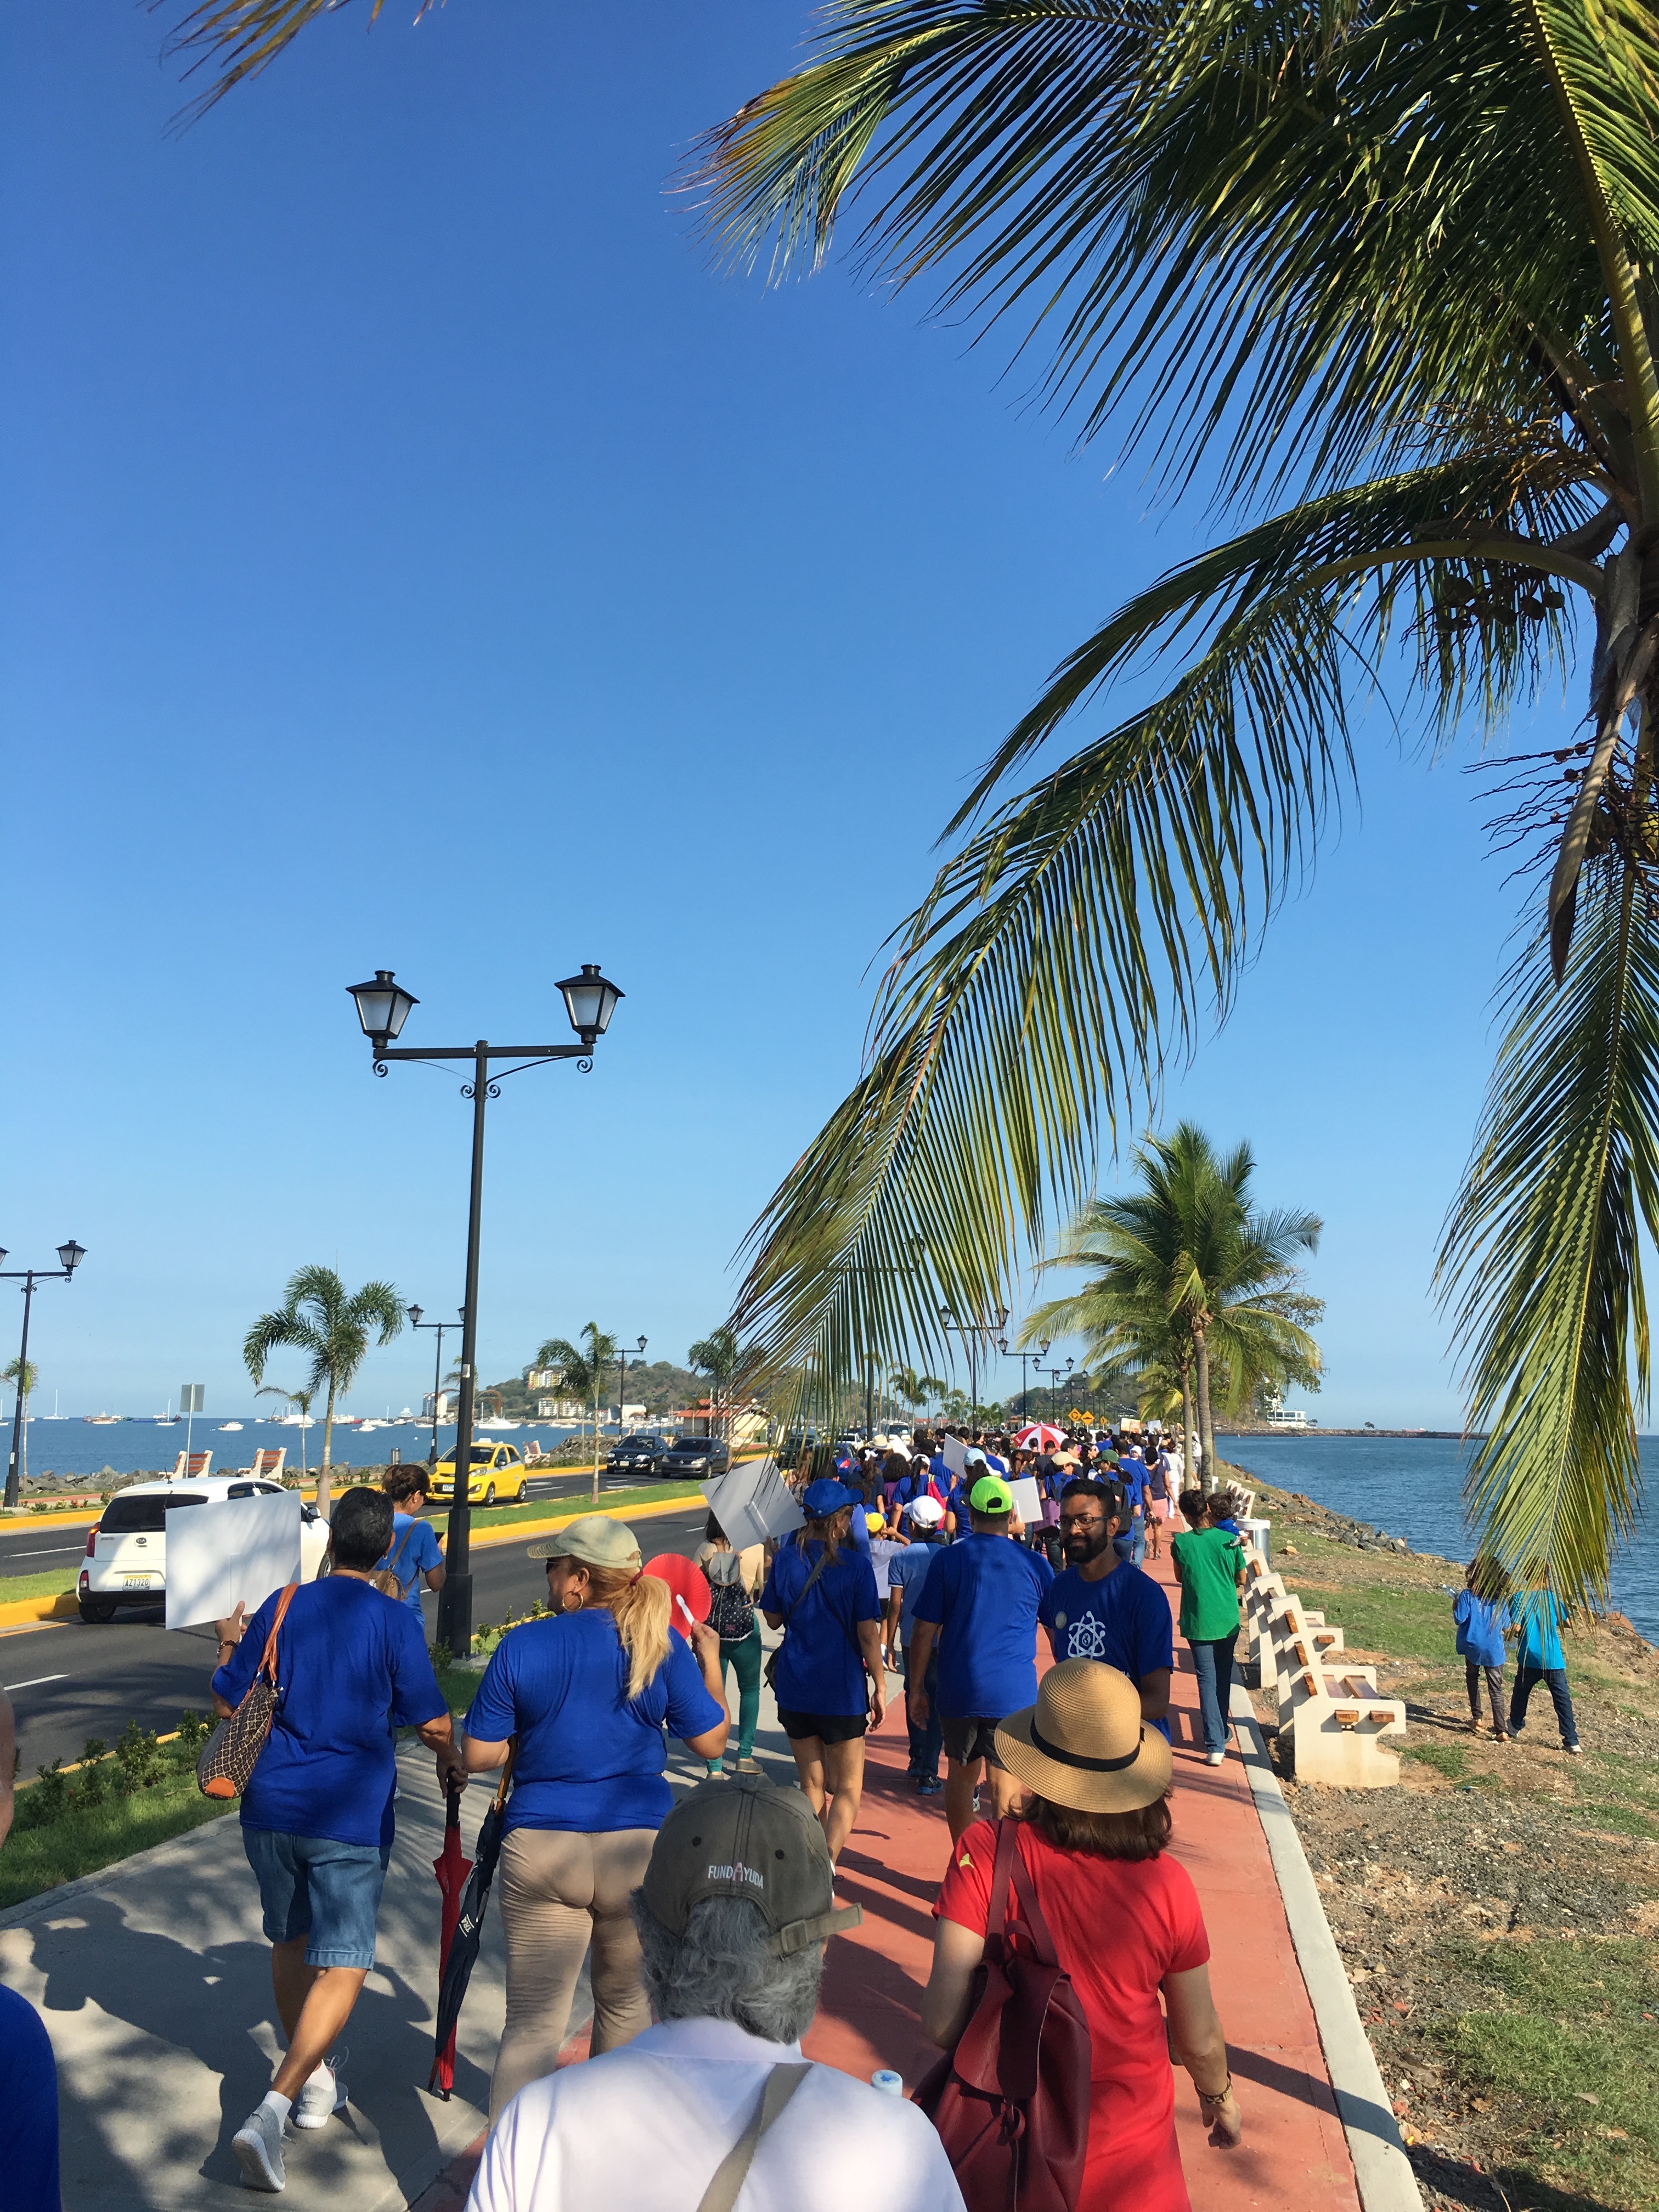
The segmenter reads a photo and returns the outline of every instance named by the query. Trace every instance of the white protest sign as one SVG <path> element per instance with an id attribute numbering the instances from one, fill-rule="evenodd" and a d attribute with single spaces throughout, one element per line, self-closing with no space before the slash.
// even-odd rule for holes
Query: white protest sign
<path id="1" fill-rule="evenodd" d="M 949 1470 L 954 1477 L 960 1479 L 966 1471 L 966 1447 L 961 1440 L 947 1435 L 941 1440 L 941 1454 Z"/>
<path id="2" fill-rule="evenodd" d="M 771 1458 L 741 1464 L 719 1480 L 702 1486 L 708 1506 L 736 1550 L 783 1536 L 804 1523 L 801 1510 Z"/>
<path id="3" fill-rule="evenodd" d="M 284 1492 L 173 1508 L 167 1515 L 166 1624 L 169 1630 L 229 1618 L 239 1601 L 245 1602 L 250 1615 L 272 1592 L 301 1577 L 301 1500 L 297 1492 Z"/>
<path id="4" fill-rule="evenodd" d="M 1013 1510 L 1022 1522 L 1030 1527 L 1041 1520 L 1041 1498 L 1037 1482 L 1035 1478 L 1028 1476 L 1012 1480 L 1009 1485 L 1013 1502 Z"/>

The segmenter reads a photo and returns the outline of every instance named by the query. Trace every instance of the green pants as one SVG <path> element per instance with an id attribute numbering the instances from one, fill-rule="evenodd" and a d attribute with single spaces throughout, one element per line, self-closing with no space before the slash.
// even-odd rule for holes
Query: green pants
<path id="1" fill-rule="evenodd" d="M 738 1701 L 737 1756 L 740 1759 L 751 1757 L 759 1713 L 763 1647 L 757 1622 L 745 1638 L 738 1643 L 721 1643 L 720 1654 L 722 1662 L 721 1680 L 728 1665 L 737 1678 Z"/>

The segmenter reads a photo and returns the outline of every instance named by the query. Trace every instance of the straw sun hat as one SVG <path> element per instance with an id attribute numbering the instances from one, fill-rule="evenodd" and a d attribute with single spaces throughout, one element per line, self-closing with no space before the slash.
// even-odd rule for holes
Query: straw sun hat
<path id="1" fill-rule="evenodd" d="M 1073 1658 L 1053 1665 L 1040 1683 L 1036 1705 L 1007 1716 L 994 1731 L 997 1753 L 1017 1779 L 1049 1802 L 1074 1809 L 1102 1813 L 1129 1812 L 1150 1805 L 1165 1795 L 1172 1777 L 1170 1743 L 1141 1720 L 1139 1691 L 1124 1673 L 1094 1660 Z"/>

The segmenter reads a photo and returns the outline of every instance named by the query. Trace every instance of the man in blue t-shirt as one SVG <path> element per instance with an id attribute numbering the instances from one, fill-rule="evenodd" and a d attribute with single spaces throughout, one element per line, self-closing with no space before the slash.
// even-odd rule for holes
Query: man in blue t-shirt
<path id="1" fill-rule="evenodd" d="M 909 1717 L 921 1726 L 937 1707 L 948 1765 L 945 1806 L 954 1843 L 973 1821 L 975 1790 L 983 1768 L 999 1818 L 1011 1810 L 1021 1788 L 995 1752 L 994 1730 L 1005 1715 L 1036 1703 L 1036 1631 L 1040 1604 L 1054 1576 L 1045 1558 L 1009 1539 L 1013 1499 L 1003 1478 L 981 1473 L 969 1493 L 969 1534 L 935 1555 L 915 1607 L 915 1625 L 907 1654 Z M 939 1650 L 937 1698 L 923 1686 L 936 1641 Z"/>
<path id="2" fill-rule="evenodd" d="M 908 1510 L 911 1541 L 899 1551 L 889 1565 L 888 1638 L 903 1673 L 915 1624 L 915 1610 L 936 1553 L 945 1546 L 943 1504 L 929 1495 L 920 1496 Z M 935 1647 L 921 1684 L 929 1705 L 928 1718 L 920 1725 L 906 1711 L 910 1747 L 908 1772 L 915 1778 L 919 1795 L 935 1796 L 945 1787 L 937 1774 L 943 1741 L 938 1706 L 938 1652 Z"/>
<path id="3" fill-rule="evenodd" d="M 1061 1493 L 1060 1525 L 1066 1565 L 1043 1596 L 1039 1617 L 1049 1633 L 1054 1659 L 1086 1657 L 1103 1662 L 1129 1676 L 1140 1691 L 1143 1717 L 1169 1737 L 1167 1715 L 1173 1662 L 1173 1623 L 1164 1589 L 1133 1562 L 1117 1559 L 1112 1545 L 1124 1507 L 1115 1486 L 1088 1479 L 1068 1481 Z"/>
<path id="4" fill-rule="evenodd" d="M 233 2138 L 232 2148 L 248 2186 L 274 2193 L 284 2187 L 283 2124 L 320 2129 L 336 2110 L 337 2082 L 325 2058 L 343 2030 L 374 1960 L 376 1915 L 392 1842 L 396 1729 L 411 1725 L 437 1756 L 441 1784 L 464 1784 L 466 1771 L 447 1703 L 435 1680 L 418 1616 L 376 1589 L 370 1578 L 391 1542 L 394 1508 L 383 1492 L 355 1486 L 338 1498 L 331 1523 L 331 1575 L 268 1597 L 249 1620 L 242 1604 L 218 1626 L 220 1664 L 211 1685 L 218 1714 L 234 1713 L 252 1686 L 272 1636 L 281 1698 L 240 1806 L 244 1849 L 259 1884 L 264 1931 L 273 1946 L 272 1986 L 288 2047 L 268 2094 Z"/>
<path id="5" fill-rule="evenodd" d="M 1136 1448 L 1131 1447 L 1118 1461 L 1117 1480 L 1123 1501 L 1118 1533 L 1113 1542 L 1116 1556 L 1140 1567 L 1146 1551 L 1146 1508 L 1148 1494 L 1148 1471 Z"/>

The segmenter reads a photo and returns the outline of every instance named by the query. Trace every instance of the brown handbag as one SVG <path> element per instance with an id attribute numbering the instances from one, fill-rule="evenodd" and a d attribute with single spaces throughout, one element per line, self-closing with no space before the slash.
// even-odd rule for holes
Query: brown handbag
<path id="1" fill-rule="evenodd" d="M 213 1731 L 198 1759 L 197 1774 L 198 1787 L 204 1796 L 218 1800 L 231 1800 L 244 1794 L 273 1723 L 279 1697 L 276 1678 L 276 1638 L 287 1610 L 299 1584 L 286 1585 L 281 1595 L 259 1667 L 240 1705 Z"/>
<path id="2" fill-rule="evenodd" d="M 999 1822 L 984 1960 L 975 1974 L 971 2014 L 954 2049 L 933 2069 L 914 2092 L 913 2100 L 934 2122 L 969 2212 L 1072 2212 L 1080 2196 L 1089 2137 L 1091 2042 L 1083 2005 L 1060 1963 L 1018 1844 L 1018 1821 L 1006 1817 Z M 1019 1919 L 1007 1929 L 1006 1908 L 1011 1880 L 1018 1902 Z"/>

